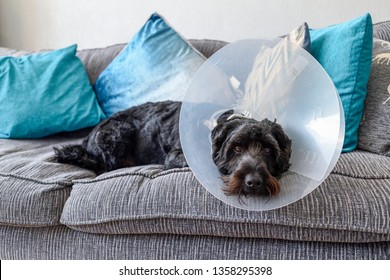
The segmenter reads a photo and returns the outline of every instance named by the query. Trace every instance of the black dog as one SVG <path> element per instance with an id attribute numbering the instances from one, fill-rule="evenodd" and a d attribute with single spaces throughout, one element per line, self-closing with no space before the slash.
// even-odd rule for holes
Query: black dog
<path id="1" fill-rule="evenodd" d="M 179 137 L 179 118 L 181 102 L 164 101 L 166 102 L 147 103 L 118 113 L 105 120 L 93 129 L 81 145 L 70 145 L 59 148 L 54 148 L 57 162 L 74 164 L 94 171 L 99 174 L 120 168 L 150 164 L 161 164 L 166 169 L 186 167 L 187 163 L 183 154 Z M 216 126 L 212 133 L 212 148 L 213 160 L 219 169 L 226 184 L 226 195 L 273 195 L 278 193 L 280 188 L 277 179 L 289 166 L 289 159 L 291 152 L 291 142 L 277 123 L 266 120 L 259 122 L 252 119 L 236 118 L 232 111 L 228 111 L 219 118 Z"/>
<path id="2" fill-rule="evenodd" d="M 260 121 L 233 114 L 233 110 L 226 112 L 220 116 L 217 122 L 217 126 L 212 130 L 212 156 L 214 161 L 222 175 L 222 178 L 226 186 L 225 193 L 228 195 L 233 195 L 246 196 L 250 195 L 261 196 L 266 195 L 271 196 L 280 193 L 280 185 L 278 180 L 281 176 L 290 166 L 289 160 L 291 155 L 291 141 L 285 133 L 280 125 L 267 119 Z"/>
<path id="3" fill-rule="evenodd" d="M 137 166 L 149 164 L 157 164 L 164 165 L 165 169 L 187 166 L 180 144 L 178 123 L 181 104 L 177 102 L 165 101 L 167 102 L 148 103 L 117 113 L 102 122 L 94 128 L 81 145 L 73 145 L 65 146 L 60 149 L 55 148 L 56 157 L 58 162 L 74 164 L 94 171 L 98 174 L 126 167 Z"/>

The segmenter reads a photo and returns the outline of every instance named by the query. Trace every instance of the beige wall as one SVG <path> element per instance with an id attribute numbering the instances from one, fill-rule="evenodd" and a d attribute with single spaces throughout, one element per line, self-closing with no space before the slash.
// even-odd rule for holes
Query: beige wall
<path id="1" fill-rule="evenodd" d="M 21 49 L 29 49 L 56 48 L 77 43 L 80 49 L 95 47 L 101 47 L 113 44 L 127 42 L 153 12 L 158 11 L 180 32 L 187 38 L 210 38 L 231 41 L 247 38 L 260 37 L 272 37 L 287 33 L 304 21 L 308 22 L 309 26 L 315 28 L 326 26 L 344 21 L 368 12 L 372 14 L 374 22 L 390 20 L 390 0 L 384 0 L 223 0 L 46 0 L 0 0 L 0 46 Z"/>

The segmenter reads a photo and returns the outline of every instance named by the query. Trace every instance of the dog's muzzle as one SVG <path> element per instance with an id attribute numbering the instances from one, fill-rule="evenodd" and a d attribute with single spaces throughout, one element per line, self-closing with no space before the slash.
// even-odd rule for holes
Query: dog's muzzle
<path id="1" fill-rule="evenodd" d="M 223 179 L 226 185 L 225 193 L 228 195 L 253 196 L 270 196 L 275 195 L 280 192 L 280 185 L 277 179 L 272 176 L 269 171 L 265 163 L 248 156 L 242 158 L 237 168 L 230 176 L 224 176 Z"/>

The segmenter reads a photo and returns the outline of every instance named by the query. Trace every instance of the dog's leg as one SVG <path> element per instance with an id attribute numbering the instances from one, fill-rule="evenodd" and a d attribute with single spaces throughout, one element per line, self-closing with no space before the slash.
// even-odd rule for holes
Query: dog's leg
<path id="1" fill-rule="evenodd" d="M 105 172 L 121 168 L 134 166 L 136 165 L 133 147 L 136 147 L 135 141 L 135 129 L 128 123 L 112 120 L 108 125 L 98 130 L 90 140 L 87 145 L 87 151 L 97 157 L 102 159 Z"/>
<path id="2" fill-rule="evenodd" d="M 96 173 L 100 173 L 101 167 L 98 161 L 90 157 L 86 152 L 84 145 L 67 145 L 60 148 L 53 147 L 55 153 L 55 157 L 57 162 L 62 163 L 72 164 L 95 171 Z"/>
<path id="3" fill-rule="evenodd" d="M 178 148 L 179 149 L 174 149 L 169 152 L 166 156 L 164 164 L 164 169 L 181 168 L 186 167 L 188 166 L 183 153 L 182 149 Z"/>

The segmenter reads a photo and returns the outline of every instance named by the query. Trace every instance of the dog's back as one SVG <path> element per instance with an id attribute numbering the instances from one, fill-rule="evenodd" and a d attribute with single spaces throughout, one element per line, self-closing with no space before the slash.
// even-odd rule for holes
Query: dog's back
<path id="1" fill-rule="evenodd" d="M 65 146 L 59 149 L 55 148 L 56 157 L 58 162 L 73 164 L 89 169 L 93 170 L 97 173 L 105 172 L 120 168 L 149 164 L 161 164 L 166 168 L 183 167 L 187 165 L 181 150 L 179 135 L 179 119 L 181 102 L 165 101 L 164 102 L 148 103 L 138 106 L 129 109 L 118 113 L 105 120 L 95 127 L 81 145 L 73 145 Z"/>

